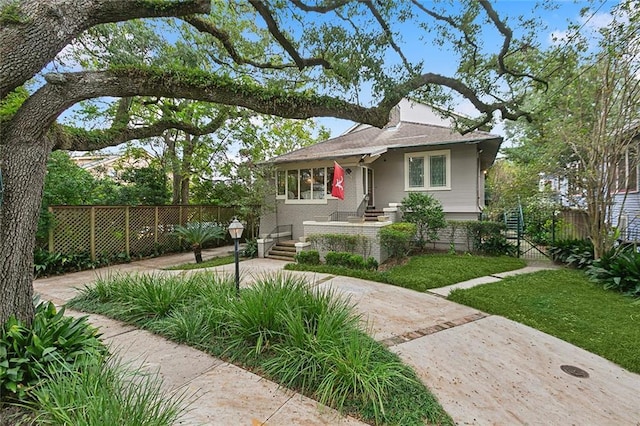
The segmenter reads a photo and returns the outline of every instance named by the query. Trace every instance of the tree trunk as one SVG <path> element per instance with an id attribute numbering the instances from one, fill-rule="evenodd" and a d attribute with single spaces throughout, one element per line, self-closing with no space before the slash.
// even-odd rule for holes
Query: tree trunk
<path id="1" fill-rule="evenodd" d="M 164 137 L 164 141 L 167 147 L 167 153 L 172 175 L 172 204 L 177 205 L 181 204 L 181 186 L 180 184 L 182 179 L 180 169 L 180 162 L 177 156 L 176 147 L 176 143 L 177 135 L 173 134 L 169 131 L 166 131 L 163 136 Z"/>
<path id="2" fill-rule="evenodd" d="M 202 247 L 199 245 L 194 245 L 192 246 L 196 262 L 198 264 L 203 262 L 202 255 Z"/>
<path id="3" fill-rule="evenodd" d="M 30 324 L 34 316 L 33 295 L 33 255 L 35 244 L 35 239 L 43 192 L 46 164 L 50 151 L 49 140 L 37 144 L 12 141 L 13 143 L 0 151 L 4 186 L 2 205 L 0 209 L 0 287 L 2 291 L 0 298 L 0 323 L 4 323 L 9 317 L 13 316 Z"/>
<path id="4" fill-rule="evenodd" d="M 184 143 L 183 156 L 181 168 L 181 180 L 180 184 L 181 200 L 182 204 L 189 204 L 190 193 L 190 189 L 189 187 L 193 154 L 195 146 L 199 138 L 186 134 Z"/>

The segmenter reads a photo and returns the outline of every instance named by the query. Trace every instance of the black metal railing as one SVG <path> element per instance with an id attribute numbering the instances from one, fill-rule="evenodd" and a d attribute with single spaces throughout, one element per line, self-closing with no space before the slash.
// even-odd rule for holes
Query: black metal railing
<path id="1" fill-rule="evenodd" d="M 356 211 L 334 211 L 330 216 L 329 221 L 347 221 L 351 217 L 358 217 L 363 218 L 368 202 L 368 197 L 364 197 L 361 202 Z"/>
<path id="2" fill-rule="evenodd" d="M 282 240 L 287 239 L 291 239 L 293 234 L 292 235 L 292 231 L 293 225 L 289 224 L 290 225 L 278 225 L 267 235 L 266 239 L 272 239 L 276 244 Z"/>

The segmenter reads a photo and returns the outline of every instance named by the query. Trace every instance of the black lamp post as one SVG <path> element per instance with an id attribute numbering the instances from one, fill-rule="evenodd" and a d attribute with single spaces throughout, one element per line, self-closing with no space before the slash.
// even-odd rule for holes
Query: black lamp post
<path id="1" fill-rule="evenodd" d="M 234 240 L 235 267 L 235 278 L 236 292 L 239 297 L 239 239 L 241 238 L 244 228 L 242 224 L 234 217 L 233 221 L 230 224 L 228 230 L 232 239 Z"/>

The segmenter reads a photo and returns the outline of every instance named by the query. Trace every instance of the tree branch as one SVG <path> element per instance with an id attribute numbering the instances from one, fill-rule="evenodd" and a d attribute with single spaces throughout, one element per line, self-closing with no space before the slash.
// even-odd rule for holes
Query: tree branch
<path id="1" fill-rule="evenodd" d="M 462 32 L 466 43 L 473 47 L 474 66 L 477 61 L 476 60 L 478 49 L 478 45 L 474 42 L 473 37 L 470 36 L 453 18 L 439 14 L 432 10 L 428 9 L 418 0 L 411 0 L 414 5 L 424 12 L 438 21 L 442 21 L 446 23 L 450 26 Z"/>
<path id="2" fill-rule="evenodd" d="M 249 2 L 262 17 L 267 25 L 268 30 L 293 60 L 300 71 L 308 67 L 320 65 L 328 69 L 332 68 L 331 64 L 322 58 L 316 58 L 306 59 L 301 57 L 297 50 L 288 39 L 285 34 L 281 32 L 273 16 L 266 3 L 261 0 L 248 0 Z"/>
<path id="3" fill-rule="evenodd" d="M 278 64 L 271 62 L 259 62 L 243 57 L 236 49 L 229 34 L 222 29 L 215 26 L 212 22 L 197 16 L 187 16 L 182 19 L 201 32 L 209 34 L 218 39 L 226 51 L 235 63 L 241 65 L 247 64 L 257 68 L 268 69 L 284 69 L 288 68 L 299 67 L 299 64 Z M 331 68 L 329 64 L 324 59 L 318 58 L 301 59 L 308 66 L 322 65 Z"/>
<path id="4" fill-rule="evenodd" d="M 499 17 L 491 5 L 488 0 L 479 0 L 480 5 L 484 8 L 489 18 L 501 34 L 503 35 L 504 39 L 502 47 L 497 57 L 499 72 L 501 74 L 508 74 L 517 78 L 521 78 L 525 77 L 542 84 L 548 87 L 548 83 L 545 81 L 533 75 L 526 73 L 521 73 L 511 69 L 505 65 L 504 61 L 505 57 L 509 54 L 513 33 Z"/>
<path id="5" fill-rule="evenodd" d="M 4 143 L 11 143 L 11 139 L 4 136 L 17 132 L 24 136 L 28 135 L 27 140 L 39 141 L 61 113 L 74 104 L 82 100 L 100 97 L 158 96 L 190 99 L 242 107 L 261 113 L 288 118 L 303 119 L 321 116 L 330 116 L 383 127 L 388 121 L 390 109 L 377 107 L 367 108 L 329 96 L 304 93 L 289 93 L 269 89 L 256 85 L 239 83 L 229 77 L 221 77 L 192 70 L 181 72 L 134 68 L 124 68 L 112 71 L 84 72 L 61 74 L 50 74 L 46 76 L 48 82 L 29 98 L 1 131 L 0 140 Z"/>
<path id="6" fill-rule="evenodd" d="M 51 62 L 62 49 L 86 29 L 102 23 L 117 22 L 138 18 L 179 16 L 197 13 L 207 13 L 210 9 L 210 0 L 69 0 L 50 0 L 46 1 L 23 1 L 19 3 L 20 12 L 23 16 L 24 24 L 0 25 L 0 100 L 9 93 L 39 72 L 47 63 Z"/>
<path id="7" fill-rule="evenodd" d="M 353 1 L 354 0 L 346 0 L 334 1 L 327 5 L 323 6 L 311 6 L 299 0 L 290 0 L 295 6 L 304 11 L 309 12 L 326 13 L 337 9 Z"/>
<path id="8" fill-rule="evenodd" d="M 477 95 L 473 89 L 466 85 L 460 80 L 433 73 L 426 73 L 413 78 L 404 83 L 399 85 L 384 98 L 378 107 L 385 110 L 393 107 L 404 97 L 409 93 L 421 87 L 429 85 L 436 85 L 449 88 L 457 92 L 472 103 L 475 108 L 483 115 L 471 125 L 461 131 L 462 134 L 466 134 L 478 129 L 492 121 L 494 111 L 499 111 L 503 119 L 516 120 L 521 117 L 525 117 L 529 121 L 533 120 L 531 116 L 528 112 L 514 109 L 509 102 L 503 102 L 487 103 L 482 101 Z"/>
<path id="9" fill-rule="evenodd" d="M 361 2 L 365 4 L 371 12 L 383 30 L 391 47 L 393 48 L 400 57 L 406 69 L 410 71 L 412 69 L 411 65 L 400 48 L 395 42 L 393 38 L 393 34 L 390 28 L 377 9 L 374 5 L 371 0 L 361 0 Z"/>

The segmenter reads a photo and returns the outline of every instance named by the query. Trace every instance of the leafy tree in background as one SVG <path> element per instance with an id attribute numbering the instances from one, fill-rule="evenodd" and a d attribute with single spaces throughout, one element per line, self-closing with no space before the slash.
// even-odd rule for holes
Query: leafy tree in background
<path id="1" fill-rule="evenodd" d="M 73 162 L 68 154 L 62 151 L 57 151 L 52 153 L 47 163 L 47 172 L 45 178 L 42 203 L 38 226 L 38 232 L 37 236 L 38 240 L 45 240 L 48 234 L 49 227 L 53 225 L 51 216 L 48 211 L 49 205 L 74 205 L 91 204 L 95 201 L 93 193 L 93 188 L 97 185 L 94 177 L 87 171 L 83 169 Z"/>
<path id="2" fill-rule="evenodd" d="M 627 195 L 616 198 L 616 192 L 626 193 L 627 188 L 633 187 L 631 179 L 637 179 L 637 174 L 626 174 L 626 170 L 638 170 L 638 143 L 640 115 L 640 64 L 639 35 L 640 13 L 635 2 L 623 1 L 613 9 L 611 24 L 599 30 L 599 41 L 595 49 L 589 50 L 588 41 L 579 36 L 577 31 L 568 38 L 566 49 L 544 55 L 539 67 L 549 66 L 555 72 L 549 79 L 549 87 L 546 91 L 523 92 L 535 118 L 532 123 L 517 122 L 509 125 L 512 132 L 521 135 L 521 146 L 511 152 L 527 158 L 535 157 L 539 169 L 556 177 L 567 179 L 585 201 L 590 234 L 597 260 L 613 245 L 615 234 L 612 229 L 614 206 L 621 212 Z"/>
<path id="3" fill-rule="evenodd" d="M 390 110 L 407 94 L 444 107 L 455 95 L 469 101 L 478 111 L 477 120 L 463 123 L 467 132 L 493 121 L 494 112 L 509 120 L 527 115 L 511 92 L 513 82 L 539 83 L 528 65 L 507 60 L 532 45 L 536 26 L 531 23 L 518 39 L 488 1 L 467 0 L 452 7 L 447 3 L 424 4 L 416 0 L 402 0 L 395 2 L 363 2 L 347 0 L 320 4 L 294 0 L 290 3 L 253 0 L 233 2 L 213 2 L 205 0 L 19 0 L 0 7 L 12 7 L 12 19 L 0 25 L 0 111 L 12 93 L 35 76 L 40 83 L 13 114 L 3 114 L 0 126 L 0 163 L 5 187 L 0 215 L 0 285 L 3 289 L 0 301 L 0 323 L 13 315 L 29 324 L 33 316 L 32 293 L 32 254 L 48 156 L 53 149 L 96 150 L 128 141 L 162 135 L 166 130 L 186 128 L 190 122 L 160 119 L 149 125 L 134 122 L 126 107 L 128 98 L 137 96 L 191 99 L 249 109 L 260 113 L 298 119 L 327 115 L 382 127 L 387 123 Z M 154 34 L 183 40 L 191 55 L 209 59 L 202 67 L 193 68 L 179 60 L 154 63 L 155 43 L 142 46 L 150 52 L 138 63 L 136 39 L 123 41 L 119 56 L 121 63 L 102 67 L 86 58 L 65 66 L 59 53 L 85 31 L 104 24 L 161 17 L 179 17 L 174 20 L 154 21 Z M 425 30 L 425 42 L 449 46 L 445 53 L 459 61 L 459 68 L 449 76 L 427 70 L 421 59 L 407 58 L 399 32 L 403 26 Z M 120 99 L 112 121 L 100 127 L 84 128 L 56 123 L 58 117 L 75 103 L 94 98 Z M 375 100 L 366 107 L 358 103 L 363 87 L 371 88 Z M 483 43 L 489 31 L 502 37 L 494 51 Z M 169 22 L 179 30 L 167 32 Z"/>

